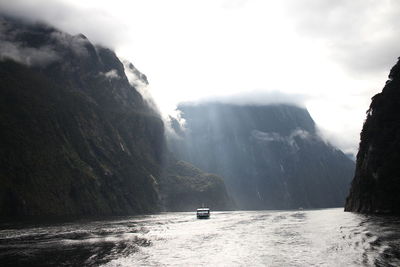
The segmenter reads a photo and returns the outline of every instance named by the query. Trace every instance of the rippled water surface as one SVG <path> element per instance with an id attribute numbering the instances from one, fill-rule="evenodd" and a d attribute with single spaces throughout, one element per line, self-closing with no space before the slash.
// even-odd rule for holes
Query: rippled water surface
<path id="1" fill-rule="evenodd" d="M 400 219 L 396 217 L 387 217 L 367 216 L 343 212 L 341 208 L 303 211 L 253 211 L 213 212 L 209 220 L 197 220 L 194 213 L 165 213 L 154 215 L 118 218 L 98 221 L 78 221 L 66 223 L 42 224 L 0 224 L 0 266 L 14 265 L 29 266 L 93 266 L 198 266 L 202 265 L 223 266 L 400 266 Z"/>

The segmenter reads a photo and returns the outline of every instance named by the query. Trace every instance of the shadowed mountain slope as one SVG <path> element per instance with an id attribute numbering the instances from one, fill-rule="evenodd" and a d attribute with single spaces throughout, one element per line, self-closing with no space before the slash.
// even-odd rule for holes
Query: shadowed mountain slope
<path id="1" fill-rule="evenodd" d="M 205 103 L 196 105 L 180 105 L 181 118 L 185 121 L 183 129 L 177 121 L 171 120 L 171 126 L 177 134 L 169 136 L 169 145 L 178 157 L 190 162 L 204 170 L 221 175 L 224 179 L 230 194 L 241 209 L 262 209 L 317 208 L 343 206 L 354 169 L 354 163 L 339 150 L 326 143 L 317 135 L 314 122 L 306 109 L 289 105 L 245 106 L 215 103 Z"/>

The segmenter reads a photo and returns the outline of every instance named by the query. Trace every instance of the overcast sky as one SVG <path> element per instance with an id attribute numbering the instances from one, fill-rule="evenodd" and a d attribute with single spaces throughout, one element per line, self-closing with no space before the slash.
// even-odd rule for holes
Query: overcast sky
<path id="1" fill-rule="evenodd" d="M 359 135 L 371 97 L 382 89 L 390 69 L 400 55 L 400 1 L 396 0 L 248 0 L 153 0 L 105 1 L 101 0 L 83 1 L 0 0 L 0 10 L 35 20 L 40 19 L 72 34 L 83 33 L 92 41 L 113 48 L 120 57 L 130 60 L 140 71 L 147 75 L 150 85 L 149 90 L 164 113 L 171 112 L 178 102 L 202 99 L 231 98 L 236 102 L 250 103 L 295 102 L 305 105 L 320 128 L 323 135 L 344 151 L 355 153 L 358 147 Z"/>

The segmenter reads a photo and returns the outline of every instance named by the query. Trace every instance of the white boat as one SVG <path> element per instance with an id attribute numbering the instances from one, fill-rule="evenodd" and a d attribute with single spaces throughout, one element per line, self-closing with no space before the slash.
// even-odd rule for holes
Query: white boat
<path id="1" fill-rule="evenodd" d="M 210 209 L 208 208 L 204 208 L 204 207 L 202 208 L 198 208 L 197 211 L 197 218 L 200 219 L 208 219 L 210 216 Z"/>

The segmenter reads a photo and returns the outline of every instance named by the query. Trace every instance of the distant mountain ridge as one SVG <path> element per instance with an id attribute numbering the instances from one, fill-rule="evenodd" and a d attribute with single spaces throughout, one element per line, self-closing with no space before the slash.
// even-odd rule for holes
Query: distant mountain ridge
<path id="1" fill-rule="evenodd" d="M 184 170 L 190 171 L 194 166 L 184 164 L 175 169 L 176 162 L 166 149 L 163 122 L 159 114 L 128 81 L 123 64 L 112 50 L 92 44 L 84 35 L 73 36 L 42 24 L 34 24 L 3 16 L 0 20 L 0 160 L 0 216 L 106 215 L 147 213 L 168 209 L 162 204 L 162 199 L 168 198 L 181 183 L 196 182 L 201 185 L 207 175 L 198 169 L 195 177 L 183 177 L 170 186 L 164 184 L 166 168 L 170 179 Z M 201 187 L 203 191 L 192 189 L 199 197 L 197 205 L 201 205 L 199 198 L 209 196 L 209 191 L 217 192 L 222 198 L 216 200 L 220 209 L 230 207 L 224 186 L 220 184 L 220 178 L 214 177 L 217 183 L 207 182 L 208 187 Z M 146 77 L 130 64 L 127 65 L 135 76 L 136 86 L 147 83 Z M 180 209 L 186 209 L 186 205 L 180 205 Z"/>
<path id="2" fill-rule="evenodd" d="M 240 209 L 277 209 L 334 207 L 343 206 L 354 169 L 354 163 L 339 150 L 324 142 L 317 134 L 314 122 L 306 109 L 291 105 L 238 105 L 215 103 L 201 103 L 196 105 L 185 104 L 178 107 L 182 118 L 185 122 L 183 127 L 172 118 L 171 126 L 175 131 L 176 135 L 171 135 L 168 141 L 170 149 L 176 153 L 177 157 L 189 162 L 209 172 L 215 173 L 224 177 L 229 192 Z"/>
<path id="3" fill-rule="evenodd" d="M 381 93 L 376 94 L 372 99 L 361 134 L 361 138 L 357 160 L 356 170 L 350 193 L 347 199 L 345 207 L 346 211 L 353 211 L 365 213 L 391 213 L 400 214 L 400 136 L 400 62 L 398 61 L 393 67 L 389 74 L 389 78 Z"/>

